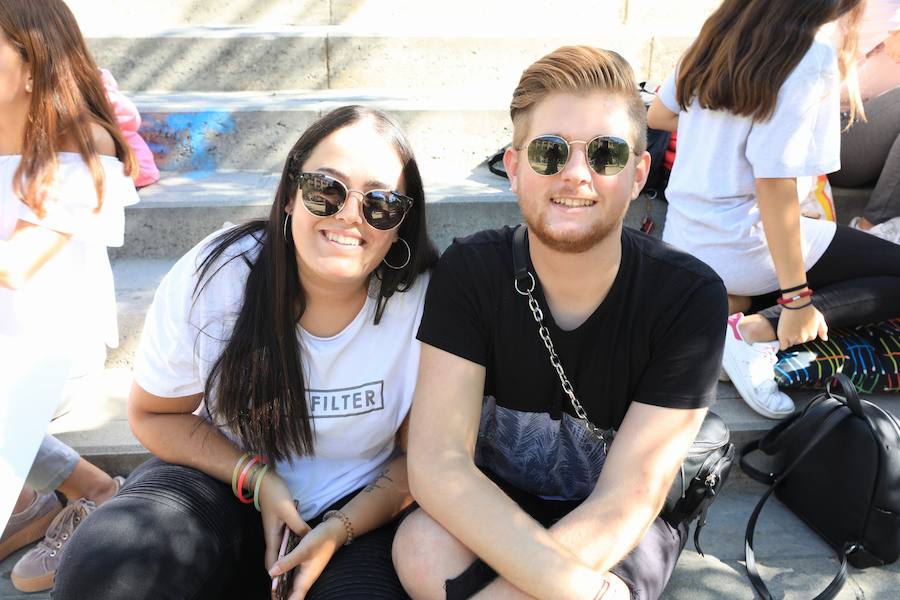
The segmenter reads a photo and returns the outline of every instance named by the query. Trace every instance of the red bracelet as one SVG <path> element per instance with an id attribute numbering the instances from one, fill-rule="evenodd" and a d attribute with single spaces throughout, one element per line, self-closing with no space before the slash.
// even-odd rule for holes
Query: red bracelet
<path id="1" fill-rule="evenodd" d="M 807 289 L 803 291 L 791 296 L 786 298 L 782 296 L 777 299 L 777 303 L 780 305 L 783 305 L 800 300 L 804 298 L 811 297 L 813 293 L 813 289 Z"/>
<path id="2" fill-rule="evenodd" d="M 247 463 L 244 467 L 238 479 L 237 492 L 237 497 L 242 503 L 249 504 L 253 502 L 252 496 L 248 498 L 243 497 L 244 485 L 247 476 L 254 465 L 262 461 L 262 457 L 259 455 L 254 455 Z"/>

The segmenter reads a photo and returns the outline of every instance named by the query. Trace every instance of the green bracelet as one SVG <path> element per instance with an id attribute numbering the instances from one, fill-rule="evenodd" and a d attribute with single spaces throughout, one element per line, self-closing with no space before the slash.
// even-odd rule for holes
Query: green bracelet
<path id="1" fill-rule="evenodd" d="M 232 489 L 235 496 L 238 496 L 237 484 L 238 476 L 243 466 L 243 463 L 251 456 L 251 452 L 245 452 L 239 459 L 236 464 L 233 471 L 232 478 Z"/>
<path id="2" fill-rule="evenodd" d="M 270 465 L 264 464 L 257 478 L 254 489 L 253 500 L 254 506 L 257 511 L 261 511 L 259 503 L 259 494 L 261 486 L 262 481 L 267 472 Z"/>

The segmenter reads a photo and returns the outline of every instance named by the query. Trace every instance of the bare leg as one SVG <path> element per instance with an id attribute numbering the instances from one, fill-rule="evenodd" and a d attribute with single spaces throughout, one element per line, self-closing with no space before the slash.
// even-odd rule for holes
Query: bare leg
<path id="1" fill-rule="evenodd" d="M 445 600 L 444 582 L 459 575 L 476 560 L 476 556 L 420 508 L 407 517 L 399 527 L 395 537 L 392 551 L 394 564 L 401 582 L 413 600 Z M 528 596 L 504 580 L 498 578 L 473 597 L 479 600 L 526 600 Z M 611 586 L 606 596 L 609 600 L 630 599 L 630 593 L 625 583 L 615 575 L 607 574 Z"/>
<path id="2" fill-rule="evenodd" d="M 770 323 L 766 318 L 758 314 L 744 316 L 739 323 L 740 332 L 745 341 L 749 343 L 764 342 L 774 341 L 778 338 Z"/>
<path id="3" fill-rule="evenodd" d="M 37 495 L 36 491 L 32 487 L 25 483 L 15 505 L 14 504 L 13 513 L 20 513 L 32 504 Z"/>
<path id="4" fill-rule="evenodd" d="M 744 312 L 750 308 L 751 304 L 750 298 L 746 296 L 729 295 L 728 296 L 728 314 L 731 315 L 740 312 Z"/>
<path id="5" fill-rule="evenodd" d="M 81 457 L 70 476 L 59 485 L 58 490 L 71 500 L 83 497 L 94 502 L 98 506 L 114 495 L 118 488 L 116 482 L 106 473 Z"/>

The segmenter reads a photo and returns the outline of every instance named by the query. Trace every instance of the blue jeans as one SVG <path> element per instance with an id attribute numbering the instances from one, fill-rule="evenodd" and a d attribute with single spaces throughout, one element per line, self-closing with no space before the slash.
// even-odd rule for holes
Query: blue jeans
<path id="1" fill-rule="evenodd" d="M 52 492 L 58 488 L 60 484 L 68 478 L 74 470 L 81 457 L 76 451 L 49 434 L 45 434 L 34 461 L 26 478 L 26 483 L 42 494 L 46 494 Z"/>

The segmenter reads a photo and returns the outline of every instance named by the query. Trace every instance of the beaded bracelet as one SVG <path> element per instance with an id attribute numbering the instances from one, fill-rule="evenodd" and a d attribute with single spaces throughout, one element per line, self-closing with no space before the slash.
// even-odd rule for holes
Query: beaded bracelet
<path id="1" fill-rule="evenodd" d="M 337 518 L 341 520 L 347 532 L 347 538 L 344 544 L 345 546 L 351 544 L 354 538 L 354 532 L 351 520 L 345 514 L 338 510 L 328 510 L 323 516 L 323 522 L 333 518 Z"/>

